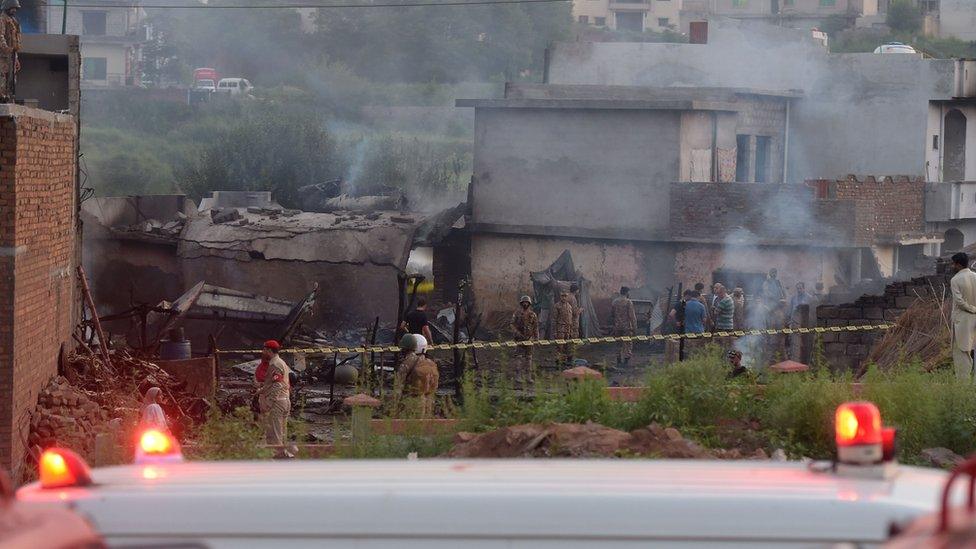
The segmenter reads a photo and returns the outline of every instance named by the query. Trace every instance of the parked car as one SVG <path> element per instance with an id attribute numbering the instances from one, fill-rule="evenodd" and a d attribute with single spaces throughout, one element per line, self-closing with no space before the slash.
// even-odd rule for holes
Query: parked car
<path id="1" fill-rule="evenodd" d="M 216 91 L 219 78 L 216 70 L 212 68 L 198 68 L 194 70 L 194 85 L 192 89 L 202 91 Z"/>
<path id="2" fill-rule="evenodd" d="M 902 54 L 919 54 L 912 46 L 897 42 L 891 42 L 877 47 L 874 51 L 875 54 L 898 53 Z"/>
<path id="3" fill-rule="evenodd" d="M 225 78 L 220 80 L 217 86 L 217 91 L 223 93 L 227 93 L 232 96 L 243 95 L 249 95 L 254 86 L 246 79 L 242 78 Z"/>

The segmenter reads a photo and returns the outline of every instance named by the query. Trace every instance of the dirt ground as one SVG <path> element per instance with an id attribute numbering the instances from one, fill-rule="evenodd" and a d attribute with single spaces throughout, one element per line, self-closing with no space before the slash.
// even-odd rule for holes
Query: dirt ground
<path id="1" fill-rule="evenodd" d="M 680 432 L 673 428 L 664 428 L 656 423 L 629 433 L 594 423 L 579 424 L 553 423 L 549 424 L 525 424 L 508 427 L 482 434 L 460 433 L 456 436 L 455 445 L 447 455 L 456 458 L 570 457 L 575 458 L 614 457 L 649 457 L 679 459 L 767 459 L 767 454 L 760 449 L 746 455 L 740 449 L 724 450 L 707 449 L 693 441 L 684 438 Z"/>

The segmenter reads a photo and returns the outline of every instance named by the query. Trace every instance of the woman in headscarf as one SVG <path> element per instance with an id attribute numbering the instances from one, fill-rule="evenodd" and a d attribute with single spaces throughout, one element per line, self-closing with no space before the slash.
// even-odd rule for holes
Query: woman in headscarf
<path id="1" fill-rule="evenodd" d="M 169 430 L 168 422 L 164 411 L 157 401 L 161 393 L 161 389 L 157 387 L 151 387 L 144 395 L 142 411 L 140 421 L 141 430 L 153 428 L 165 431 Z"/>

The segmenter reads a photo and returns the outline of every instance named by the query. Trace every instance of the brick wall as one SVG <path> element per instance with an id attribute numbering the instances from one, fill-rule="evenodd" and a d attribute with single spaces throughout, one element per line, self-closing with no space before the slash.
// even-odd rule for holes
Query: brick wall
<path id="1" fill-rule="evenodd" d="M 924 205 L 925 182 L 920 179 L 912 180 L 906 177 L 884 177 L 880 179 L 870 176 L 859 179 L 855 176 L 850 176 L 845 180 L 836 181 L 832 186 L 831 198 L 854 200 L 859 203 L 859 209 L 870 210 L 874 215 L 859 217 L 856 232 L 859 242 L 867 244 L 877 239 L 888 240 L 900 233 L 921 231 L 925 230 Z"/>
<path id="2" fill-rule="evenodd" d="M 882 295 L 864 295 L 852 303 L 824 305 L 817 308 L 818 326 L 846 326 L 869 325 L 896 321 L 899 316 L 918 299 L 935 295 L 939 297 L 948 297 L 950 275 L 943 273 L 888 284 Z M 869 332 L 829 333 L 822 334 L 825 355 L 829 363 L 840 369 L 852 369 L 858 367 L 866 359 L 875 343 L 883 333 L 879 331 Z"/>
<path id="3" fill-rule="evenodd" d="M 670 201 L 670 225 L 672 238 L 711 242 L 721 242 L 739 237 L 753 237 L 758 240 L 784 245 L 801 243 L 806 245 L 822 242 L 834 246 L 850 245 L 853 240 L 856 212 L 854 202 L 849 200 L 815 200 L 813 188 L 803 185 L 772 185 L 741 183 L 676 183 L 671 186 Z"/>
<path id="4" fill-rule="evenodd" d="M 14 106 L 1 106 L 0 111 L 0 263 L 0 468 L 17 469 L 24 452 L 22 440 L 26 437 L 27 411 L 34 407 L 38 393 L 56 372 L 61 345 L 68 340 L 79 314 L 74 269 L 78 262 L 79 246 L 76 210 L 76 167 L 77 141 L 76 122 L 74 117 Z"/>

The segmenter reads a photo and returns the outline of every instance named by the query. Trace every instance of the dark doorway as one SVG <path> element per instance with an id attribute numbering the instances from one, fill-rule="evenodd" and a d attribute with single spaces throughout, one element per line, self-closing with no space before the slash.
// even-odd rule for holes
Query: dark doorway
<path id="1" fill-rule="evenodd" d="M 771 138 L 767 136 L 756 136 L 755 173 L 755 181 L 761 183 L 765 183 L 770 180 L 769 175 L 770 146 Z"/>
<path id="2" fill-rule="evenodd" d="M 638 32 L 643 32 L 643 14 L 639 12 L 615 12 L 616 25 L 616 29 L 620 30 Z"/>
<path id="3" fill-rule="evenodd" d="M 749 135 L 740 135 L 736 136 L 737 147 L 736 160 L 736 182 L 750 182 L 750 166 L 749 162 L 750 144 L 750 139 Z"/>
<path id="4" fill-rule="evenodd" d="M 763 281 L 766 279 L 766 273 L 758 272 L 749 272 L 724 269 L 720 269 L 713 272 L 712 279 L 712 284 L 720 283 L 731 291 L 738 287 L 742 287 L 746 295 L 751 296 L 758 295 L 761 291 Z M 711 289 L 709 286 L 708 290 L 710 293 Z"/>
<path id="5" fill-rule="evenodd" d="M 944 154 L 943 181 L 965 181 L 966 163 L 966 142 L 967 120 L 964 114 L 956 109 L 952 109 L 945 115 L 944 138 Z"/>
<path id="6" fill-rule="evenodd" d="M 779 4 L 779 0 L 770 0 L 771 4 L 770 11 L 771 9 L 771 14 L 775 15 L 779 14 L 780 9 Z"/>
<path id="7" fill-rule="evenodd" d="M 944 232 L 944 241 L 941 247 L 942 255 L 952 252 L 956 252 L 963 248 L 964 242 L 964 236 L 958 229 L 950 228 Z"/>

